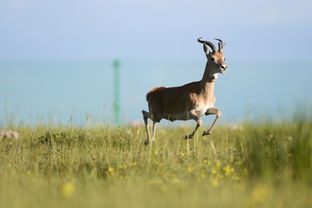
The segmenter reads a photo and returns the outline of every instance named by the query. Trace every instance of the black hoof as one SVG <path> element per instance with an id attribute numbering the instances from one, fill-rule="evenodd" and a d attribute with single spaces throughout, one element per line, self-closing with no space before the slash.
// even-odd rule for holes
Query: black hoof
<path id="1" fill-rule="evenodd" d="M 202 136 L 211 135 L 213 133 L 210 131 L 204 131 L 202 135 Z"/>
<path id="2" fill-rule="evenodd" d="M 190 139 L 194 138 L 193 137 L 192 135 L 185 135 L 184 139 L 185 137 L 185 140 Z"/>

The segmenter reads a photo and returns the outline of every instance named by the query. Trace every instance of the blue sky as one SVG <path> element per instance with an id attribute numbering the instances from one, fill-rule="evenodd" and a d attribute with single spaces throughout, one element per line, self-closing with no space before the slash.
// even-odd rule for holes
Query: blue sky
<path id="1" fill-rule="evenodd" d="M 50 1 L 44 0 L 0 0 L 0 60 L 39 60 L 70 59 L 102 59 L 109 60 L 117 57 L 123 59 L 202 59 L 201 46 L 195 41 L 199 36 L 203 36 L 207 39 L 218 37 L 227 42 L 226 51 L 227 56 L 233 60 L 271 60 L 294 61 L 310 61 L 312 57 L 311 53 L 312 43 L 312 0 L 264 0 L 260 1 L 240 0 L 197 1 L 157 0 L 136 0 L 132 1 L 120 0 L 57 0 Z"/>

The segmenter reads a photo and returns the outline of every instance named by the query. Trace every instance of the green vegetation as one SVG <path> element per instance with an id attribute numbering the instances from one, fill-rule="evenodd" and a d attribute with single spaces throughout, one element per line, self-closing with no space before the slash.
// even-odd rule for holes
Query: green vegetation
<path id="1" fill-rule="evenodd" d="M 122 207 L 144 208 L 149 207 L 263 207 L 312 207 L 312 122 L 305 120 L 299 120 L 291 122 L 279 123 L 270 122 L 259 124 L 245 123 L 238 126 L 223 126 L 219 125 L 211 136 L 200 137 L 200 129 L 193 140 L 184 141 L 183 135 L 189 132 L 193 129 L 180 127 L 170 128 L 158 128 L 156 142 L 148 146 L 144 146 L 145 132 L 144 127 L 123 127 L 118 129 L 105 126 L 86 128 L 56 127 L 43 126 L 33 127 L 11 127 L 10 129 L 19 133 L 19 139 L 3 138 L 0 142 L 0 207 Z"/>

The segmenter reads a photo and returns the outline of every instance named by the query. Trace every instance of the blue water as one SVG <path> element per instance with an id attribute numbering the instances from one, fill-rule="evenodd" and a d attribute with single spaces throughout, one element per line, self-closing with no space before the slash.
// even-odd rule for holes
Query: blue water
<path id="1" fill-rule="evenodd" d="M 112 63 L 103 61 L 0 61 L 0 122 L 4 125 L 9 122 L 28 124 L 43 123 L 84 124 L 91 121 L 103 123 L 113 123 L 113 80 Z M 217 106 L 223 113 L 222 122 L 235 123 L 243 120 L 267 118 L 278 119 L 292 116 L 294 112 L 299 111 L 302 105 L 311 103 L 312 87 L 312 63 L 258 62 L 234 62 L 228 64 L 229 68 L 228 72 L 219 76 L 216 85 Z M 146 92 L 151 88 L 157 86 L 176 86 L 201 79 L 206 61 L 189 61 L 185 60 L 175 61 L 121 61 L 121 111 L 123 124 L 142 119 L 141 110 L 147 108 L 145 97 Z M 165 125 L 170 122 L 165 121 Z"/>

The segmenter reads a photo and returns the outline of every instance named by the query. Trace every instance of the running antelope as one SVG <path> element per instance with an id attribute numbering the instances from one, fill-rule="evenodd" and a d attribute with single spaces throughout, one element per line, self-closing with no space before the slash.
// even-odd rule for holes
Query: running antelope
<path id="1" fill-rule="evenodd" d="M 219 39 L 215 39 L 218 41 L 218 51 L 212 42 L 206 41 L 199 38 L 198 42 L 203 44 L 203 48 L 207 58 L 207 61 L 204 74 L 200 81 L 189 83 L 185 85 L 177 87 L 156 87 L 152 89 L 147 93 L 146 97 L 148 104 L 149 112 L 142 110 L 147 136 L 145 144 L 149 144 L 150 138 L 150 134 L 148 126 L 148 118 L 153 121 L 152 131 L 153 134 L 150 140 L 155 141 L 156 124 L 162 120 L 160 119 L 166 119 L 171 121 L 180 120 L 195 120 L 197 124 L 194 130 L 191 134 L 185 135 L 185 139 L 191 139 L 197 130 L 202 124 L 202 120 L 199 118 L 203 115 L 216 115 L 216 116 L 211 126 L 208 130 L 204 131 L 202 135 L 210 135 L 213 127 L 218 119 L 221 115 L 221 111 L 214 107 L 216 100 L 214 93 L 214 86 L 219 73 L 223 73 L 227 71 L 227 67 L 224 56 L 222 52 L 224 45 L 223 41 Z M 208 47 L 210 47 L 212 51 L 210 51 Z"/>

